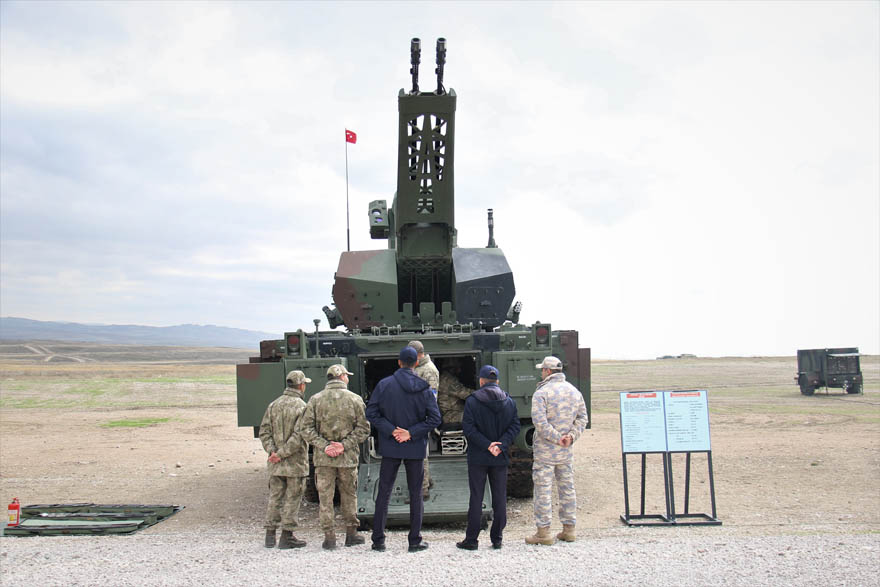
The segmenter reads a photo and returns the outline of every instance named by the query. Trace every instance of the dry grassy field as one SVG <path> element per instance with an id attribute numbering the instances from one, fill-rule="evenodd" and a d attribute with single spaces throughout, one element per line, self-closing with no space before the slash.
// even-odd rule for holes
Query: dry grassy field
<path id="1" fill-rule="evenodd" d="M 236 427 L 234 364 L 247 360 L 249 350 L 143 347 L 42 342 L 0 345 L 0 501 L 18 497 L 23 504 L 75 502 L 134 503 L 170 503 L 186 506 L 183 512 L 146 532 L 157 533 L 221 529 L 259 536 L 265 504 L 265 455 L 250 429 Z M 593 363 L 592 427 L 575 446 L 580 527 L 585 535 L 614 535 L 627 530 L 619 518 L 624 509 L 617 391 L 653 389 L 708 389 L 718 518 L 724 523 L 713 532 L 740 534 L 877 533 L 880 521 L 880 356 L 862 357 L 865 394 L 849 396 L 837 390 L 808 397 L 801 395 L 793 379 L 796 369 L 795 357 L 707 358 L 643 361 L 598 361 Z M 694 456 L 690 512 L 709 510 L 705 456 Z M 511 500 L 507 538 L 519 538 L 532 531 L 531 500 Z M 661 513 L 663 505 L 661 462 L 648 459 L 646 512 Z M 306 532 L 318 534 L 316 506 L 308 503 L 301 512 Z M 677 488 L 683 483 L 684 460 L 674 463 Z M 639 472 L 635 459 L 630 460 L 630 479 L 637 479 Z"/>

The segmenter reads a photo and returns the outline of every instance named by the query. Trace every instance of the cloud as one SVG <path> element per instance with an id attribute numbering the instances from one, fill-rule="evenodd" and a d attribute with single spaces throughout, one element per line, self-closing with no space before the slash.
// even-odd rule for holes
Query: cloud
<path id="1" fill-rule="evenodd" d="M 409 37 L 423 37 L 422 88 L 433 88 L 433 39 L 448 37 L 447 86 L 457 90 L 456 213 L 460 246 L 486 245 L 486 208 L 495 208 L 496 238 L 514 270 L 524 318 L 576 329 L 598 357 L 646 357 L 681 352 L 704 354 L 792 354 L 797 347 L 859 344 L 867 352 L 880 352 L 880 170 L 878 7 L 874 4 L 566 3 L 551 4 L 427 3 L 403 15 L 398 4 L 4 3 L 0 9 L 0 294 L 3 313 L 39 319 L 150 324 L 207 323 L 270 331 L 307 327 L 329 300 L 336 263 L 346 243 L 346 127 L 360 136 L 347 150 L 352 249 L 384 248 L 386 242 L 369 240 L 365 211 L 370 200 L 394 198 L 397 143 L 396 90 L 409 87 Z M 824 312 L 830 299 L 846 299 L 829 320 L 804 319 Z"/>

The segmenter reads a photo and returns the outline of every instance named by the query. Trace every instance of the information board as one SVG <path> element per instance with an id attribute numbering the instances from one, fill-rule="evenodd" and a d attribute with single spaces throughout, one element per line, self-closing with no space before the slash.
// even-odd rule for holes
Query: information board
<path id="1" fill-rule="evenodd" d="M 706 391 L 697 391 L 664 392 L 664 398 L 666 418 L 666 428 L 667 448 L 668 452 L 695 452 L 712 450 L 710 446 L 708 408 Z"/>
<path id="2" fill-rule="evenodd" d="M 693 390 L 689 391 L 620 392 L 620 413 L 622 452 L 627 453 L 675 452 L 699 452 L 711 450 L 710 439 L 707 394 L 706 390 Z"/>
<path id="3" fill-rule="evenodd" d="M 622 392 L 620 396 L 621 432 L 623 453 L 660 452 L 665 452 L 667 444 L 666 439 L 666 428 L 662 392 L 648 392 L 630 393 Z"/>

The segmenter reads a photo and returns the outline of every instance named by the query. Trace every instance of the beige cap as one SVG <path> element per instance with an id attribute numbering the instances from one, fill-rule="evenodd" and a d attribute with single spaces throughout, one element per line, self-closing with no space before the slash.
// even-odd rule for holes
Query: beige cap
<path id="1" fill-rule="evenodd" d="M 563 365 L 561 360 L 553 356 L 548 356 L 543 359 L 542 363 L 535 365 L 536 369 L 542 369 L 559 370 L 563 369 Z"/>
<path id="2" fill-rule="evenodd" d="M 327 371 L 327 375 L 337 378 L 345 374 L 349 375 L 353 375 L 353 373 L 349 372 L 343 365 L 339 364 L 334 364 L 329 367 Z"/>
<path id="3" fill-rule="evenodd" d="M 288 373 L 286 379 L 288 384 L 294 386 L 299 385 L 303 383 L 310 383 L 313 381 L 311 379 L 306 377 L 303 371 L 297 370 L 293 370 Z"/>

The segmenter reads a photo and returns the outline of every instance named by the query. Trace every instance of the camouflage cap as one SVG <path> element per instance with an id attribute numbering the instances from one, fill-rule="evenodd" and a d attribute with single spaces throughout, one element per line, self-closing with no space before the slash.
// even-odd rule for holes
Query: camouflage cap
<path id="1" fill-rule="evenodd" d="M 535 366 L 536 369 L 563 370 L 563 365 L 561 360 L 553 356 L 548 356 L 543 359 L 543 361 Z"/>
<path id="2" fill-rule="evenodd" d="M 336 378 L 341 377 L 343 374 L 352 375 L 354 374 L 350 372 L 342 365 L 340 364 L 334 364 L 329 367 L 327 371 L 327 376 Z"/>
<path id="3" fill-rule="evenodd" d="M 287 383 L 294 386 L 299 385 L 303 383 L 311 383 L 311 379 L 306 377 L 303 371 L 297 370 L 293 370 L 288 373 L 286 379 Z"/>
<path id="4" fill-rule="evenodd" d="M 414 340 L 409 342 L 407 346 L 414 348 L 417 352 L 418 353 L 424 353 L 424 344 L 417 340 Z"/>

